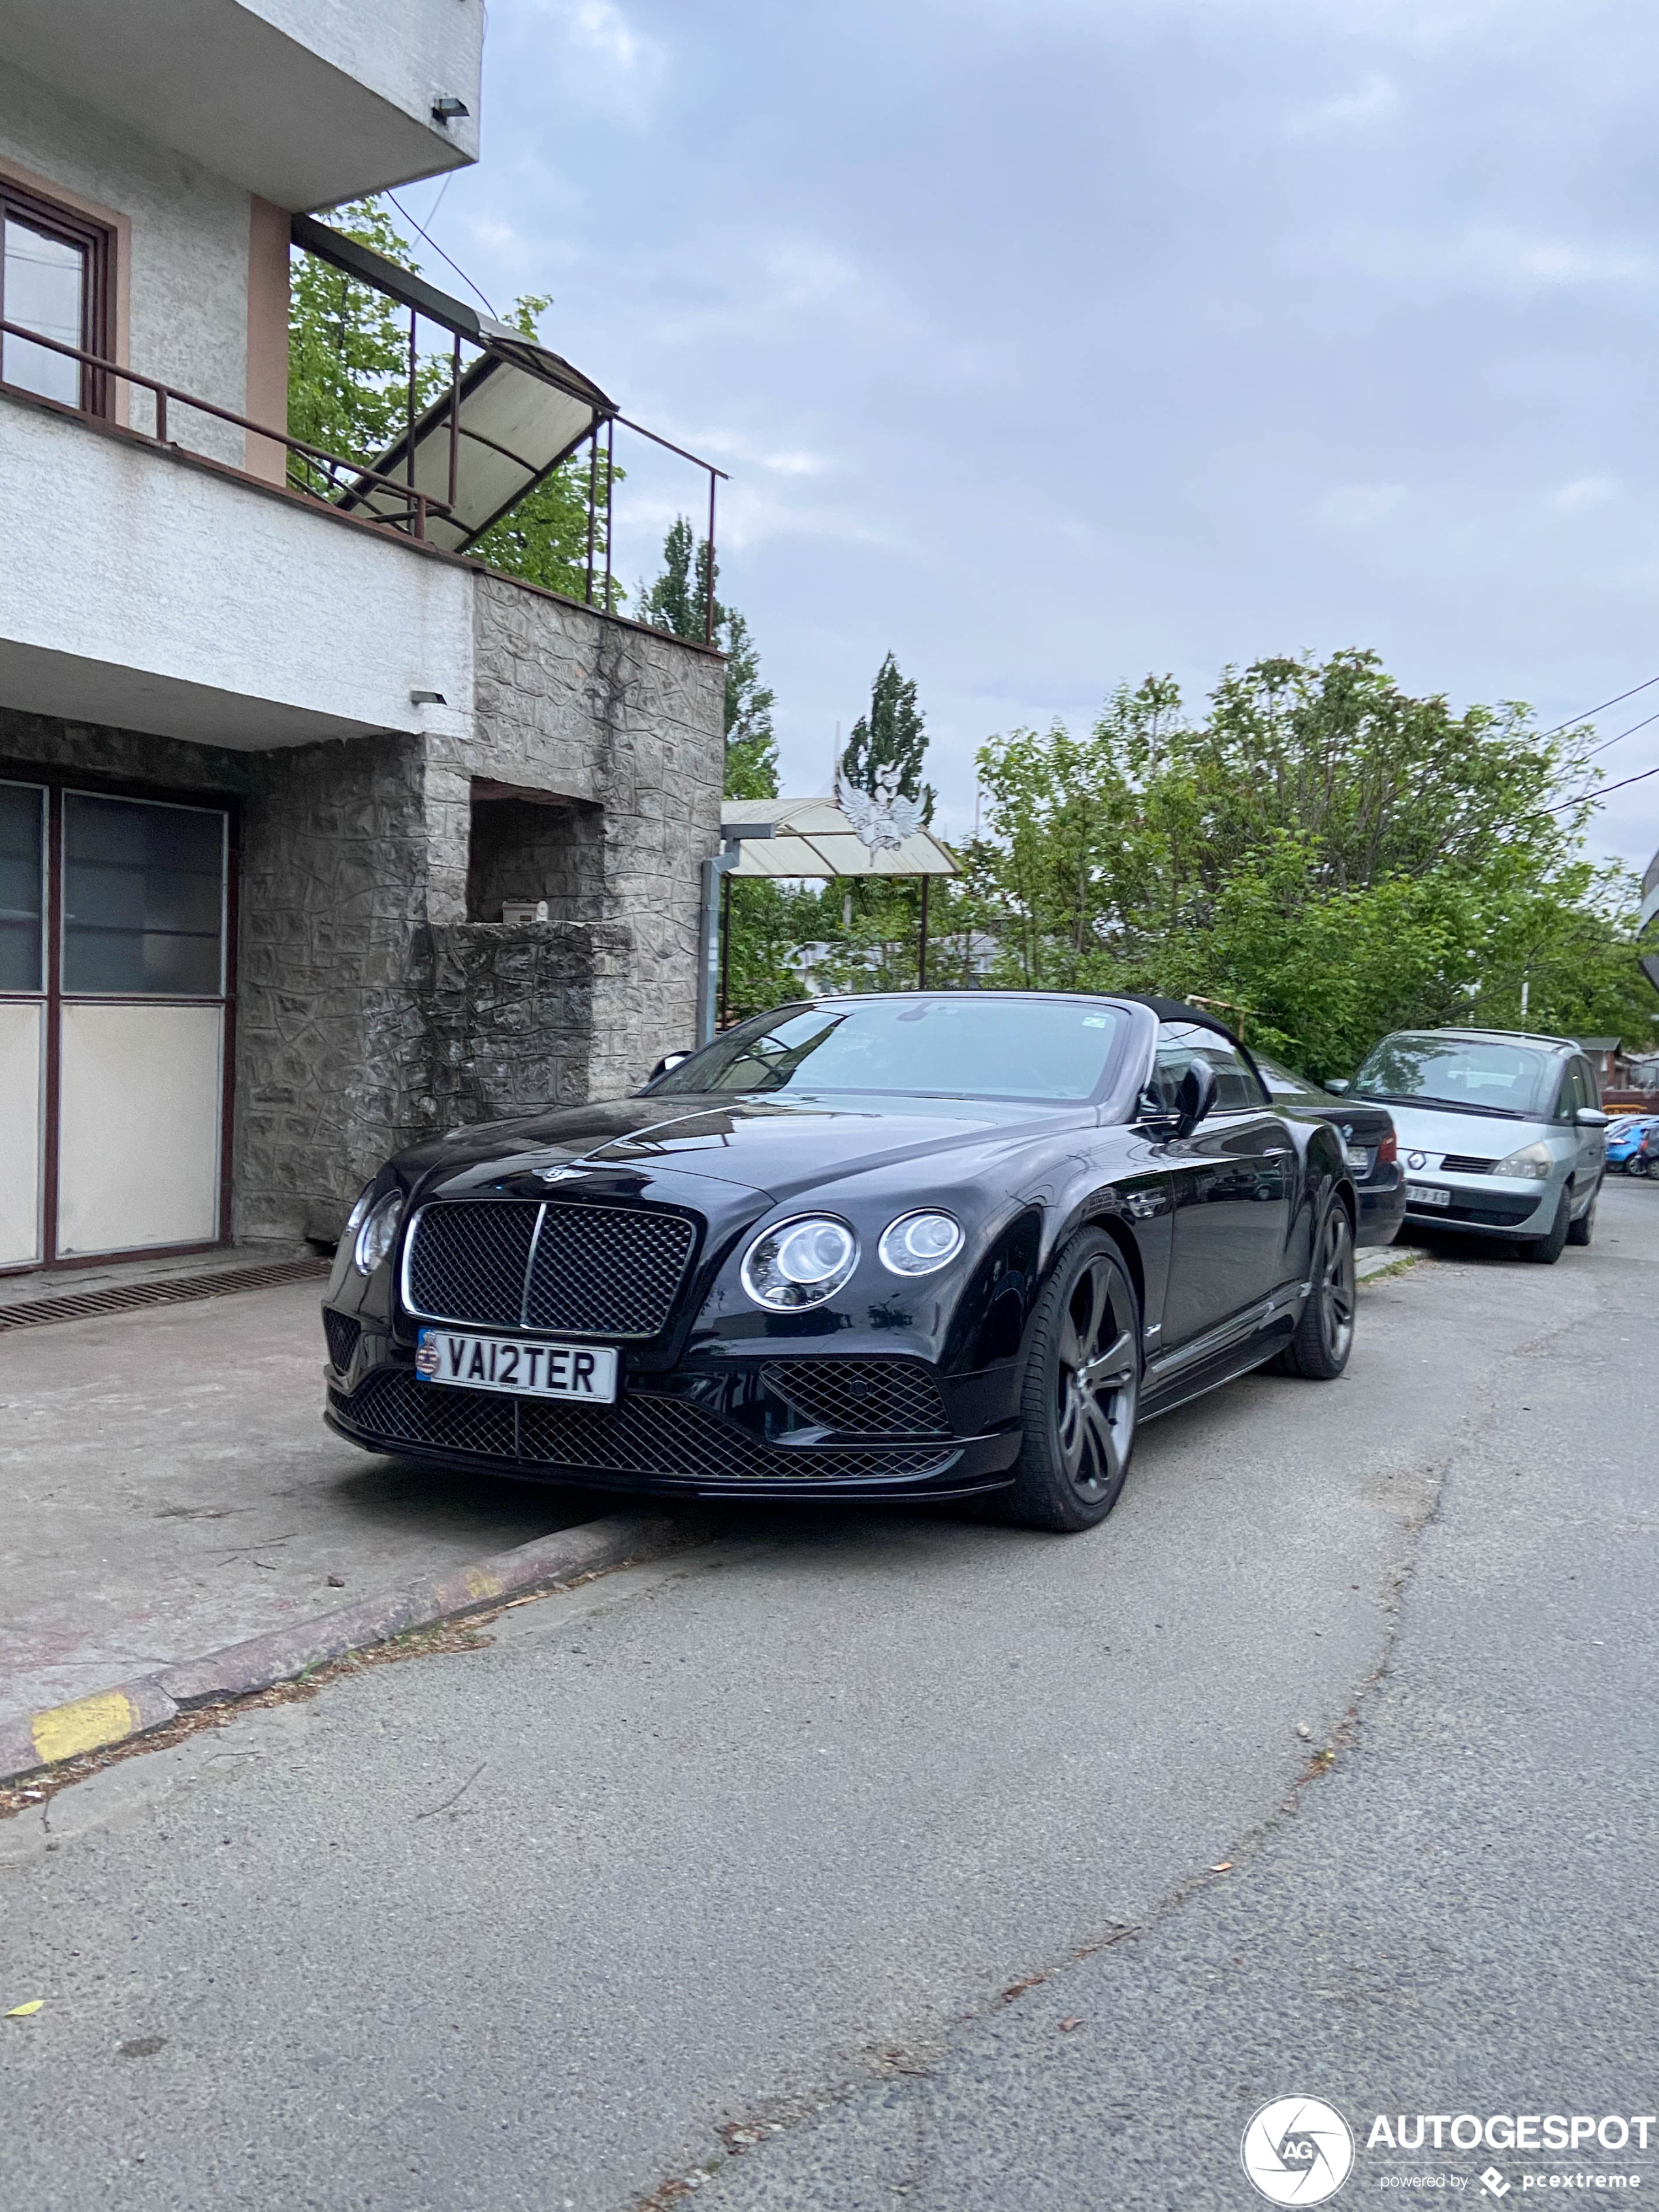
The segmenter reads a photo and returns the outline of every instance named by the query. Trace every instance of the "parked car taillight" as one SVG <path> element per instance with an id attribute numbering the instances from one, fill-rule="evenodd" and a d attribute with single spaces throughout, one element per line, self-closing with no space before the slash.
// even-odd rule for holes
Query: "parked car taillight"
<path id="1" fill-rule="evenodd" d="M 1375 1164 L 1379 1167 L 1395 1163 L 1398 1157 L 1397 1133 L 1391 1128 L 1379 1144 Z"/>

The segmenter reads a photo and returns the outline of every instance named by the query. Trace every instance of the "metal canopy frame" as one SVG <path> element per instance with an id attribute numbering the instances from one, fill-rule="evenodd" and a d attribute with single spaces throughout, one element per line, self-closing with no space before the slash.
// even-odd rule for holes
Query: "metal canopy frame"
<path id="1" fill-rule="evenodd" d="M 918 830 L 892 846 L 872 847 L 863 841 L 851 818 L 829 797 L 790 799 L 724 801 L 721 809 L 722 852 L 703 864 L 702 947 L 697 1042 L 708 1043 L 726 1021 L 729 970 L 731 884 L 734 880 L 921 878 L 917 988 L 926 990 L 931 881 L 960 872 L 950 851 L 930 830 Z M 717 878 L 720 887 L 717 904 L 713 886 Z"/>
<path id="2" fill-rule="evenodd" d="M 407 308 L 410 315 L 407 418 L 401 435 L 349 483 L 331 478 L 325 496 L 337 507 L 389 520 L 412 511 L 417 534 L 464 552 L 585 442 L 590 443 L 586 599 L 615 613 L 612 563 L 615 431 L 620 426 L 702 469 L 708 477 L 708 573 L 704 582 L 704 644 L 714 645 L 716 490 L 727 472 L 622 415 L 614 401 L 562 356 L 311 216 L 295 214 L 290 231 L 294 244 Z M 417 323 L 422 317 L 451 332 L 453 368 L 448 391 L 416 414 Z M 564 421 L 530 453 L 482 427 L 503 411 L 520 423 L 535 411 L 511 386 L 520 377 L 549 391 L 541 410 L 545 423 Z M 522 480 L 498 490 L 471 514 L 463 495 L 461 458 L 464 441 L 510 467 Z M 603 583 L 598 579 L 599 456 L 601 436 L 606 452 Z M 461 344 L 476 345 L 481 356 L 463 370 Z M 401 503 L 389 487 L 402 486 Z"/>

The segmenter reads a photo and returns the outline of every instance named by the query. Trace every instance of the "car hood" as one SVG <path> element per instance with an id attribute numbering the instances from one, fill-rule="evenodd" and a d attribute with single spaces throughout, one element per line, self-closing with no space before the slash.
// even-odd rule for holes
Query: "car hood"
<path id="1" fill-rule="evenodd" d="M 1559 1125 L 1542 1120 L 1521 1120 L 1468 1111 L 1450 1110 L 1389 1102 L 1388 1109 L 1394 1118 L 1400 1152 L 1403 1158 L 1416 1151 L 1435 1159 L 1447 1153 L 1496 1160 L 1530 1142 L 1563 1133 Z"/>
<path id="2" fill-rule="evenodd" d="M 1021 1140 L 1036 1132 L 1096 1123 L 1093 1109 L 1039 1109 L 1028 1103 L 862 1097 L 789 1097 L 683 1094 L 599 1103 L 453 1131 L 400 1156 L 397 1166 L 428 1196 L 519 1188 L 538 1196 L 624 1188 L 641 1194 L 649 1185 L 686 1176 L 734 1185 L 781 1200 L 797 1192 L 878 1168 Z"/>

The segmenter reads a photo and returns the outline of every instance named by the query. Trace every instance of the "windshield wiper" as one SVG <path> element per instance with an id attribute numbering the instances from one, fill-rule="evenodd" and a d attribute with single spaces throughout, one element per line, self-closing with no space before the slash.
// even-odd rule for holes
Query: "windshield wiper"
<path id="1" fill-rule="evenodd" d="M 1495 1105 L 1476 1104 L 1468 1102 L 1445 1100 L 1422 1094 L 1353 1093 L 1356 1097 L 1437 1111 L 1446 1111 L 1488 1117 L 1506 1118 L 1523 1121 L 1543 1121 L 1549 1117 L 1542 1112 L 1534 1113 Z"/>

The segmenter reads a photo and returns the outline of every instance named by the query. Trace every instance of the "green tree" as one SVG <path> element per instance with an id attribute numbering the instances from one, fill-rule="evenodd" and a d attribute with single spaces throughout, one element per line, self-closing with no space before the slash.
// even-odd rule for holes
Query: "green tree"
<path id="1" fill-rule="evenodd" d="M 290 433 L 362 467 L 371 465 L 405 429 L 409 406 L 409 330 L 407 312 L 383 295 L 318 258 L 301 252 L 293 262 L 290 282 L 289 425 Z M 590 453 L 584 447 L 563 461 L 471 544 L 470 553 L 491 567 L 573 599 L 586 596 Z M 367 198 L 333 210 L 331 226 L 405 269 L 414 267 L 410 246 L 380 201 Z M 448 351 L 416 357 L 415 378 L 417 415 L 448 387 L 453 365 Z M 536 338 L 538 317 L 551 303 L 546 295 L 526 295 L 515 302 L 508 319 L 527 337 Z M 300 456 L 290 455 L 289 478 L 312 491 L 328 491 L 327 472 Z M 605 558 L 606 459 L 599 458 L 594 559 L 602 566 Z"/>
<path id="2" fill-rule="evenodd" d="M 1656 1028 L 1632 957 L 1630 881 L 1588 866 L 1580 851 L 1590 799 L 1583 793 L 1583 738 L 1539 735 L 1518 704 L 1451 712 L 1443 698 L 1404 695 L 1370 653 L 1347 652 L 1324 661 L 1272 659 L 1224 674 L 1201 717 L 1189 717 L 1170 678 L 1118 690 L 1089 735 L 1020 731 L 989 741 L 978 757 L 987 828 L 968 850 L 960 902 L 1000 944 L 995 979 L 1057 988 L 1149 988 L 1210 998 L 1236 1010 L 1248 1033 L 1316 1076 L 1347 1072 L 1378 1034 L 1393 1026 L 1462 1019 L 1514 1024 L 1525 979 L 1532 1026 L 1644 1037 Z"/>
<path id="3" fill-rule="evenodd" d="M 714 642 L 726 656 L 724 710 L 725 757 L 724 795 L 729 798 L 757 799 L 778 796 L 778 765 L 772 719 L 776 695 L 761 678 L 758 651 L 744 617 L 715 598 L 713 613 Z M 681 515 L 671 525 L 665 537 L 662 570 L 654 581 L 639 587 L 640 619 L 678 637 L 702 642 L 709 627 L 706 593 L 719 584 L 708 540 L 697 538 L 690 520 Z"/>
<path id="4" fill-rule="evenodd" d="M 915 682 L 902 678 L 892 652 L 888 652 L 874 680 L 869 713 L 855 720 L 843 757 L 842 772 L 854 787 L 874 794 L 878 773 L 885 767 L 896 770 L 896 789 L 902 797 L 924 801 L 923 820 L 931 822 L 936 793 L 921 778 L 927 744 L 923 716 L 918 706 Z"/>

